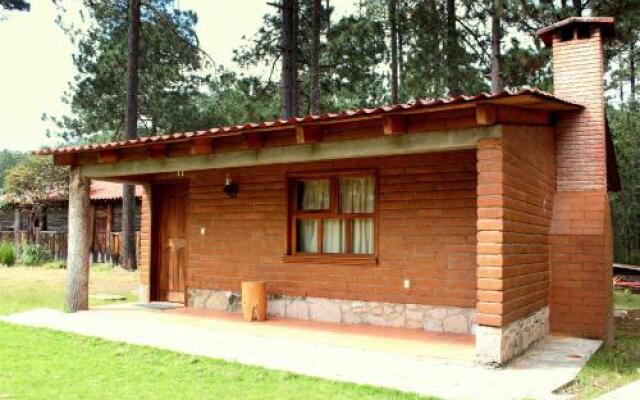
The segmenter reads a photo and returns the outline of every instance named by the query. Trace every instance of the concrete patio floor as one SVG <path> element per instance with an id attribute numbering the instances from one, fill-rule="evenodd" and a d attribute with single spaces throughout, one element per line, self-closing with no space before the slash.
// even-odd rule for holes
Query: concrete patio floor
<path id="1" fill-rule="evenodd" d="M 549 336 L 507 367 L 499 370 L 493 370 L 474 365 L 474 337 L 469 335 L 442 334 L 381 327 L 351 326 L 294 320 L 276 319 L 261 323 L 246 323 L 236 314 L 168 307 L 155 305 L 122 305 L 103 307 L 73 314 L 47 309 L 33 310 L 0 318 L 6 322 L 53 329 L 226 360 L 336 380 L 391 388 L 449 399 L 560 399 L 552 391 L 571 381 L 590 357 L 599 348 L 601 341 Z"/>

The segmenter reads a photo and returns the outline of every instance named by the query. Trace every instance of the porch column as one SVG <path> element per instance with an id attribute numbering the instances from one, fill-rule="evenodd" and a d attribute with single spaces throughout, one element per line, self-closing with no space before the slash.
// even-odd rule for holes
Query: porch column
<path id="1" fill-rule="evenodd" d="M 549 332 L 548 298 L 549 292 L 549 232 L 555 189 L 555 169 L 553 132 L 549 128 L 513 126 L 502 126 L 501 138 L 480 140 L 477 147 L 478 170 L 477 203 L 477 310 L 476 353 L 478 361 L 485 364 L 501 365 L 518 355 Z"/>
<path id="2" fill-rule="evenodd" d="M 69 313 L 88 309 L 89 256 L 91 243 L 89 214 L 90 208 L 90 180 L 84 177 L 80 166 L 70 166 L 68 222 L 67 284 L 66 293 L 66 308 Z"/>
<path id="3" fill-rule="evenodd" d="M 19 247 L 21 244 L 20 237 L 19 239 L 20 229 L 21 215 L 19 207 L 20 206 L 16 204 L 14 209 L 14 222 L 13 227 L 14 239 L 14 243 L 15 247 Z"/>
<path id="4" fill-rule="evenodd" d="M 150 284 L 152 241 L 152 220 L 151 185 L 148 184 L 143 186 L 141 202 L 141 229 L 140 250 L 140 257 L 138 269 L 139 281 L 139 302 L 144 303 L 149 302 L 151 297 L 150 288 Z"/>

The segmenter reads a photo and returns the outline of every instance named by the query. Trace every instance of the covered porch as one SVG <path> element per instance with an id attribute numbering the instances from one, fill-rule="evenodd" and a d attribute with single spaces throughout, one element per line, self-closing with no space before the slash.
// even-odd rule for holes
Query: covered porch
<path id="1" fill-rule="evenodd" d="M 475 338 L 474 359 L 486 364 L 503 365 L 549 333 L 549 235 L 555 192 L 554 113 L 581 109 L 540 91 L 527 90 L 371 109 L 224 128 L 52 151 L 57 164 L 72 166 L 71 194 L 76 196 L 80 225 L 88 179 L 103 179 L 143 185 L 140 278 L 141 301 L 175 301 L 197 309 L 231 312 L 238 311 L 240 283 L 247 280 L 267 281 L 270 317 L 347 324 L 403 329 L 403 335 L 460 334 Z M 82 251 L 83 237 L 69 238 Z"/>

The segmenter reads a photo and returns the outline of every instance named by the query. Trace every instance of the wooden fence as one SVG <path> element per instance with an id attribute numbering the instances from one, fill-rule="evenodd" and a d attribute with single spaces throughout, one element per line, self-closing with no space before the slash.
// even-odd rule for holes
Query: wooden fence
<path id="1" fill-rule="evenodd" d="M 53 231 L 41 231 L 37 230 L 30 236 L 27 231 L 21 231 L 17 232 L 17 239 L 15 238 L 14 231 L 0 231 L 0 242 L 9 242 L 14 244 L 20 249 L 27 243 L 43 245 L 50 250 L 55 260 L 66 261 L 67 253 L 67 232 Z M 107 243 L 104 241 L 94 241 L 91 251 L 91 261 L 94 263 L 111 263 L 115 265 L 119 264 L 120 257 L 121 241 L 119 232 L 112 232 Z M 140 232 L 136 232 L 136 248 L 138 261 L 140 258 L 140 243 L 141 237 Z"/>

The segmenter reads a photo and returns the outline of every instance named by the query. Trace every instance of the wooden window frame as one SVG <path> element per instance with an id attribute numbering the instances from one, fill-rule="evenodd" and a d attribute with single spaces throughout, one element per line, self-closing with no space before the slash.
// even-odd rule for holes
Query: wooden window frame
<path id="1" fill-rule="evenodd" d="M 287 204 L 287 251 L 284 257 L 284 262 L 301 263 L 340 264 L 366 265 L 371 264 L 377 264 L 379 247 L 379 178 L 377 169 L 359 169 L 357 170 L 337 170 L 299 173 L 287 173 L 286 178 Z M 351 249 L 351 226 L 350 221 L 357 218 L 372 218 L 374 225 L 373 239 L 374 243 L 374 254 L 332 253 L 322 253 L 323 231 L 324 224 L 320 221 L 318 228 L 318 253 L 297 252 L 297 219 L 340 219 L 345 221 L 345 247 Z M 366 177 L 374 177 L 374 209 L 372 213 L 340 213 L 339 206 L 339 179 L 343 177 Z M 327 178 L 330 182 L 330 198 L 328 210 L 321 210 L 301 211 L 297 210 L 298 204 L 297 190 L 299 181 L 310 180 L 321 180 Z"/>

